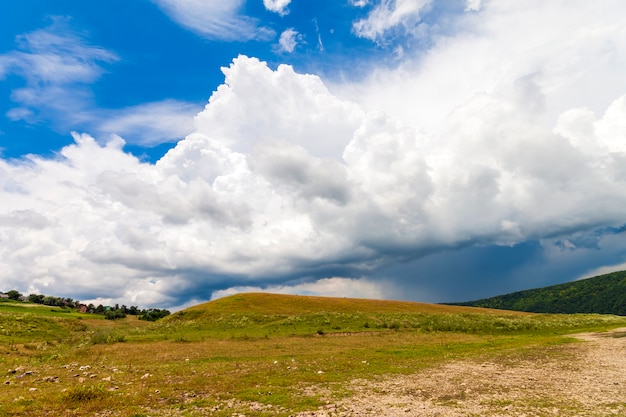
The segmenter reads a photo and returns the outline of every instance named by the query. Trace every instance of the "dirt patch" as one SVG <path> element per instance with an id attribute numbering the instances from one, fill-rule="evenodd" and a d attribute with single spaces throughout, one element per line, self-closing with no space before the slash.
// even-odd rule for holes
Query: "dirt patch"
<path id="1" fill-rule="evenodd" d="M 337 403 L 332 403 L 316 411 L 298 414 L 298 416 L 379 416 L 462 417 L 473 416 L 521 417 L 542 416 L 583 416 L 587 417 L 626 416 L 626 328 L 606 333 L 594 333 L 574 335 L 585 342 L 548 347 L 541 350 L 534 349 L 485 361 L 458 361 L 410 375 L 394 376 L 378 381 L 355 380 L 350 383 L 355 396 Z"/>

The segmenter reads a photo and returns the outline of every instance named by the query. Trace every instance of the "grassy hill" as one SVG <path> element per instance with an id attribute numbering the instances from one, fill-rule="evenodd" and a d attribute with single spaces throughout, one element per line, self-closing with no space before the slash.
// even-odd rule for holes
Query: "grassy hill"
<path id="1" fill-rule="evenodd" d="M 572 282 L 542 288 L 527 290 L 469 302 L 455 303 L 457 305 L 541 313 L 586 313 L 609 314 L 626 316 L 626 271 L 620 271 Z"/>

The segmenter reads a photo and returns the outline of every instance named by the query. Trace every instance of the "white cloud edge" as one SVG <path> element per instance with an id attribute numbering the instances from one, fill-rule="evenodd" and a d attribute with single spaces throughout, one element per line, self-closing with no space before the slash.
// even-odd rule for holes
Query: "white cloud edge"
<path id="1" fill-rule="evenodd" d="M 390 30 L 399 27 L 403 27 L 410 33 L 414 31 L 421 18 L 421 12 L 431 5 L 432 0 L 382 0 L 369 12 L 368 16 L 353 23 L 353 31 L 357 36 L 377 42 L 381 41 Z M 360 3 L 355 4 L 360 5 Z"/>

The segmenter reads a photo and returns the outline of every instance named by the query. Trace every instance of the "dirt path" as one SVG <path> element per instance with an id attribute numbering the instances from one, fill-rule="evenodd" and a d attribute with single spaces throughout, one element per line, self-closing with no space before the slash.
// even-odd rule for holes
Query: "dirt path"
<path id="1" fill-rule="evenodd" d="M 488 361 L 460 361 L 407 376 L 398 376 L 382 381 L 353 381 L 354 396 L 337 404 L 331 404 L 318 411 L 300 414 L 299 416 L 379 416 L 462 417 L 471 416 L 523 417 L 540 416 L 583 416 L 587 417 L 626 416 L 626 328 L 605 333 L 575 335 L 586 343 L 575 343 L 546 348 L 542 351 L 523 352 L 515 356 L 506 356 Z"/>

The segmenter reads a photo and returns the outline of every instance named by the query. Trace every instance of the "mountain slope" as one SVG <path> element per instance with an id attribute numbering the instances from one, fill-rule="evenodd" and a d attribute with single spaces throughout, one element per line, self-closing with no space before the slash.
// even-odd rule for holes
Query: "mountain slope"
<path id="1" fill-rule="evenodd" d="M 572 282 L 541 288 L 522 291 L 474 301 L 459 303 L 450 303 L 454 305 L 480 307 L 540 313 L 589 313 L 626 315 L 626 271 L 620 271 Z"/>

